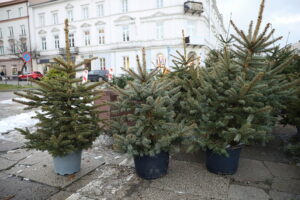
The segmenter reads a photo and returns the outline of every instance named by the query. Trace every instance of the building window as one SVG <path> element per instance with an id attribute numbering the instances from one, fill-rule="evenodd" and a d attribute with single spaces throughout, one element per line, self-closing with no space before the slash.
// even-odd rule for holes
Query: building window
<path id="1" fill-rule="evenodd" d="M 42 37 L 41 40 L 42 46 L 42 50 L 47 50 L 46 39 L 46 37 Z"/>
<path id="2" fill-rule="evenodd" d="M 124 43 L 125 42 L 130 40 L 129 35 L 129 27 L 127 26 L 123 26 L 122 30 L 123 28 L 122 32 L 123 31 L 122 33 Z"/>
<path id="3" fill-rule="evenodd" d="M 12 37 L 14 34 L 13 27 L 8 27 L 9 29 L 9 35 Z"/>
<path id="4" fill-rule="evenodd" d="M 10 19 L 10 16 L 11 10 L 7 10 L 7 19 Z"/>
<path id="5" fill-rule="evenodd" d="M 163 6 L 163 0 L 157 0 L 157 8 L 162 8 Z"/>
<path id="6" fill-rule="evenodd" d="M 104 28 L 100 28 L 102 29 L 99 29 L 99 44 L 105 44 L 105 35 Z"/>
<path id="7" fill-rule="evenodd" d="M 55 48 L 58 49 L 60 47 L 59 42 L 59 35 L 55 35 L 54 38 L 55 44 Z"/>
<path id="8" fill-rule="evenodd" d="M 163 23 L 160 22 L 156 24 L 156 39 L 163 39 L 164 37 L 164 30 Z"/>
<path id="9" fill-rule="evenodd" d="M 18 75 L 18 71 L 16 65 L 12 65 L 15 67 L 12 67 L 12 75 Z"/>
<path id="10" fill-rule="evenodd" d="M 128 69 L 130 68 L 130 65 L 129 56 L 123 56 L 123 68 Z"/>
<path id="11" fill-rule="evenodd" d="M 74 10 L 71 9 L 67 10 L 67 17 L 69 21 L 74 21 L 73 15 L 73 11 Z"/>
<path id="12" fill-rule="evenodd" d="M 100 70 L 106 70 L 106 67 L 105 58 L 99 58 L 100 64 Z"/>
<path id="13" fill-rule="evenodd" d="M 22 25 L 20 26 L 21 28 L 21 35 L 25 36 L 26 35 L 25 26 L 26 25 Z"/>
<path id="14" fill-rule="evenodd" d="M 27 51 L 27 47 L 26 40 L 25 40 L 21 42 L 20 45 L 20 46 L 22 50 L 20 51 L 25 52 Z"/>
<path id="15" fill-rule="evenodd" d="M 165 67 L 166 63 L 166 59 L 163 54 L 158 54 L 157 57 L 156 62 L 156 66 L 160 68 L 161 68 Z"/>
<path id="16" fill-rule="evenodd" d="M 97 7 L 97 11 L 98 17 L 100 17 L 104 16 L 104 5 L 102 4 L 98 4 Z"/>
<path id="17" fill-rule="evenodd" d="M 196 61 L 197 57 L 197 56 L 195 52 L 193 51 L 192 51 L 188 53 L 188 59 L 192 60 L 190 62 L 189 64 L 188 62 L 188 66 L 192 66 L 196 64 L 197 60 Z"/>
<path id="18" fill-rule="evenodd" d="M 85 46 L 89 46 L 90 44 L 90 31 L 85 31 L 84 34 Z"/>
<path id="19" fill-rule="evenodd" d="M 88 19 L 89 17 L 89 13 L 88 8 L 89 7 L 86 6 L 82 7 L 82 19 Z"/>
<path id="20" fill-rule="evenodd" d="M 122 0 L 122 11 L 123 13 L 127 13 L 128 11 L 128 0 Z"/>
<path id="21" fill-rule="evenodd" d="M 44 14 L 40 14 L 39 17 L 39 23 L 40 27 L 46 26 L 45 25 L 45 15 Z"/>
<path id="22" fill-rule="evenodd" d="M 15 54 L 16 52 L 16 47 L 14 41 L 10 43 L 10 49 L 12 54 Z"/>
<path id="23" fill-rule="evenodd" d="M 0 46 L 0 55 L 4 55 L 4 46 Z"/>
<path id="24" fill-rule="evenodd" d="M 19 17 L 22 17 L 23 15 L 23 7 L 21 7 L 17 10 L 19 10 Z"/>
<path id="25" fill-rule="evenodd" d="M 58 24 L 58 13 L 56 12 L 54 13 L 52 13 L 53 23 L 54 24 Z"/>
<path id="26" fill-rule="evenodd" d="M 69 36 L 69 43 L 70 47 L 74 47 L 75 45 L 74 37 L 74 33 L 70 33 Z"/>

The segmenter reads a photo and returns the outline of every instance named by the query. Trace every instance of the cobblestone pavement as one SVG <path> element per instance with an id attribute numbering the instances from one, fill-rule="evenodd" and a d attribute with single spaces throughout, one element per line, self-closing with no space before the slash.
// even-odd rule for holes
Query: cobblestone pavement
<path id="1" fill-rule="evenodd" d="M 210 173 L 206 170 L 204 163 L 204 154 L 200 152 L 191 154 L 181 153 L 172 155 L 168 174 L 162 178 L 150 181 L 143 180 L 135 175 L 132 159 L 124 154 L 115 153 L 111 148 L 111 138 L 102 136 L 96 140 L 93 147 L 83 153 L 82 168 L 79 173 L 68 176 L 60 176 L 53 173 L 52 158 L 48 153 L 33 150 L 27 151 L 23 148 L 24 139 L 20 138 L 17 133 L 9 132 L 15 137 L 7 137 L 7 140 L 0 140 L 0 198 L 12 199 L 45 200 L 96 200 L 100 199 L 113 200 L 117 199 L 132 200 L 203 200 L 210 199 L 251 200 L 255 199 L 264 200 L 300 200 L 300 167 L 282 152 L 281 140 L 277 139 L 265 147 L 245 147 L 242 153 L 238 172 L 231 176 L 221 176 Z M 283 130 L 293 132 L 293 127 L 275 129 L 274 132 Z M 15 140 L 19 138 L 17 143 L 9 140 Z"/>
<path id="2" fill-rule="evenodd" d="M 79 173 L 68 176 L 59 176 L 53 172 L 52 159 L 49 153 L 31 150 L 27 152 L 24 148 L 24 138 L 16 131 L 1 132 L 0 147 L 0 199 L 27 200 L 96 200 L 100 199 L 113 200 L 119 199 L 130 200 L 203 200 L 210 199 L 251 200 L 255 199 L 262 200 L 268 199 L 279 200 L 300 200 L 300 165 L 296 163 L 283 152 L 282 142 L 297 132 L 294 127 L 287 126 L 274 129 L 275 139 L 265 147 L 258 146 L 244 147 L 241 154 L 240 165 L 237 174 L 230 176 L 221 176 L 209 173 L 206 169 L 204 163 L 205 158 L 202 152 L 188 154 L 184 153 L 175 154 L 171 156 L 170 167 L 167 175 L 159 179 L 150 181 L 143 180 L 135 175 L 132 159 L 124 154 L 118 154 L 111 149 L 111 138 L 102 136 L 97 139 L 91 149 L 83 152 L 82 167 Z M 11 93 L 0 93 L 0 100 L 5 107 L 12 106 L 9 99 L 15 96 Z M 14 107 L 13 112 L 8 114 L 4 110 L 0 111 L 0 119 L 23 112 L 21 107 Z"/>

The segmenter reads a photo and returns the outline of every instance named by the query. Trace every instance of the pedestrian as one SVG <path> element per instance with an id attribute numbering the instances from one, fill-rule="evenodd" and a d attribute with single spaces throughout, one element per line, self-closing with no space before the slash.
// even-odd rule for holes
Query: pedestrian
<path id="1" fill-rule="evenodd" d="M 2 70 L 0 74 L 1 80 L 5 80 L 5 74 Z"/>

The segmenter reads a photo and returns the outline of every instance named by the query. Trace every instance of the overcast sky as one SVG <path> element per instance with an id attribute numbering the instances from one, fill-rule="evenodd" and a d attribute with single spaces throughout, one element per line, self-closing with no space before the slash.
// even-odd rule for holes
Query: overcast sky
<path id="1" fill-rule="evenodd" d="M 288 34 L 290 32 L 288 43 L 294 43 L 300 41 L 300 0 L 266 0 L 265 6 L 265 10 L 263 18 L 263 24 L 271 22 L 272 26 L 276 30 L 274 36 L 283 36 L 283 38 L 279 44 L 285 45 L 287 40 Z M 248 30 L 248 27 L 250 20 L 256 20 L 258 13 L 258 11 L 261 0 L 217 0 L 217 4 L 220 12 L 223 14 L 224 20 L 224 24 L 227 30 L 228 26 L 230 17 L 230 13 L 232 13 L 232 18 L 236 25 L 241 29 Z M 233 32 L 232 26 L 230 32 Z"/>

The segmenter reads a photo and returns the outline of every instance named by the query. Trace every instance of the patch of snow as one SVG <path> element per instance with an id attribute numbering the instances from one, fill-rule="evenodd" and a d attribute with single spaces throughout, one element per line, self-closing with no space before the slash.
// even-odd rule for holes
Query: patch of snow
<path id="1" fill-rule="evenodd" d="M 4 100 L 0 101 L 0 104 L 20 104 L 11 100 L 13 99 L 7 99 L 9 100 Z M 25 98 L 14 98 L 17 100 L 24 101 L 26 102 L 31 101 Z"/>
<path id="2" fill-rule="evenodd" d="M 122 157 L 121 156 L 118 156 L 114 157 L 114 159 L 118 159 Z"/>
<path id="3" fill-rule="evenodd" d="M 126 180 L 127 182 L 131 180 L 134 175 L 132 174 L 126 178 Z"/>
<path id="4" fill-rule="evenodd" d="M 8 131 L 11 131 L 15 129 L 16 128 L 20 128 L 31 127 L 35 125 L 38 121 L 37 119 L 32 119 L 32 117 L 36 116 L 36 115 L 35 111 L 30 111 L 32 112 L 23 113 L 5 118 L 0 120 L 0 134 Z M 0 135 L 0 139 L 1 139 L 1 135 Z"/>
<path id="5" fill-rule="evenodd" d="M 19 170 L 18 172 L 17 170 L 17 174 L 21 173 L 22 171 L 23 173 L 23 170 Z"/>
<path id="6" fill-rule="evenodd" d="M 120 165 L 125 165 L 127 163 L 128 159 L 126 157 L 121 163 L 120 161 Z"/>
<path id="7" fill-rule="evenodd" d="M 23 178 L 24 181 L 29 181 L 29 178 Z"/>
<path id="8" fill-rule="evenodd" d="M 97 156 L 93 158 L 97 160 L 102 158 L 102 156 Z"/>

